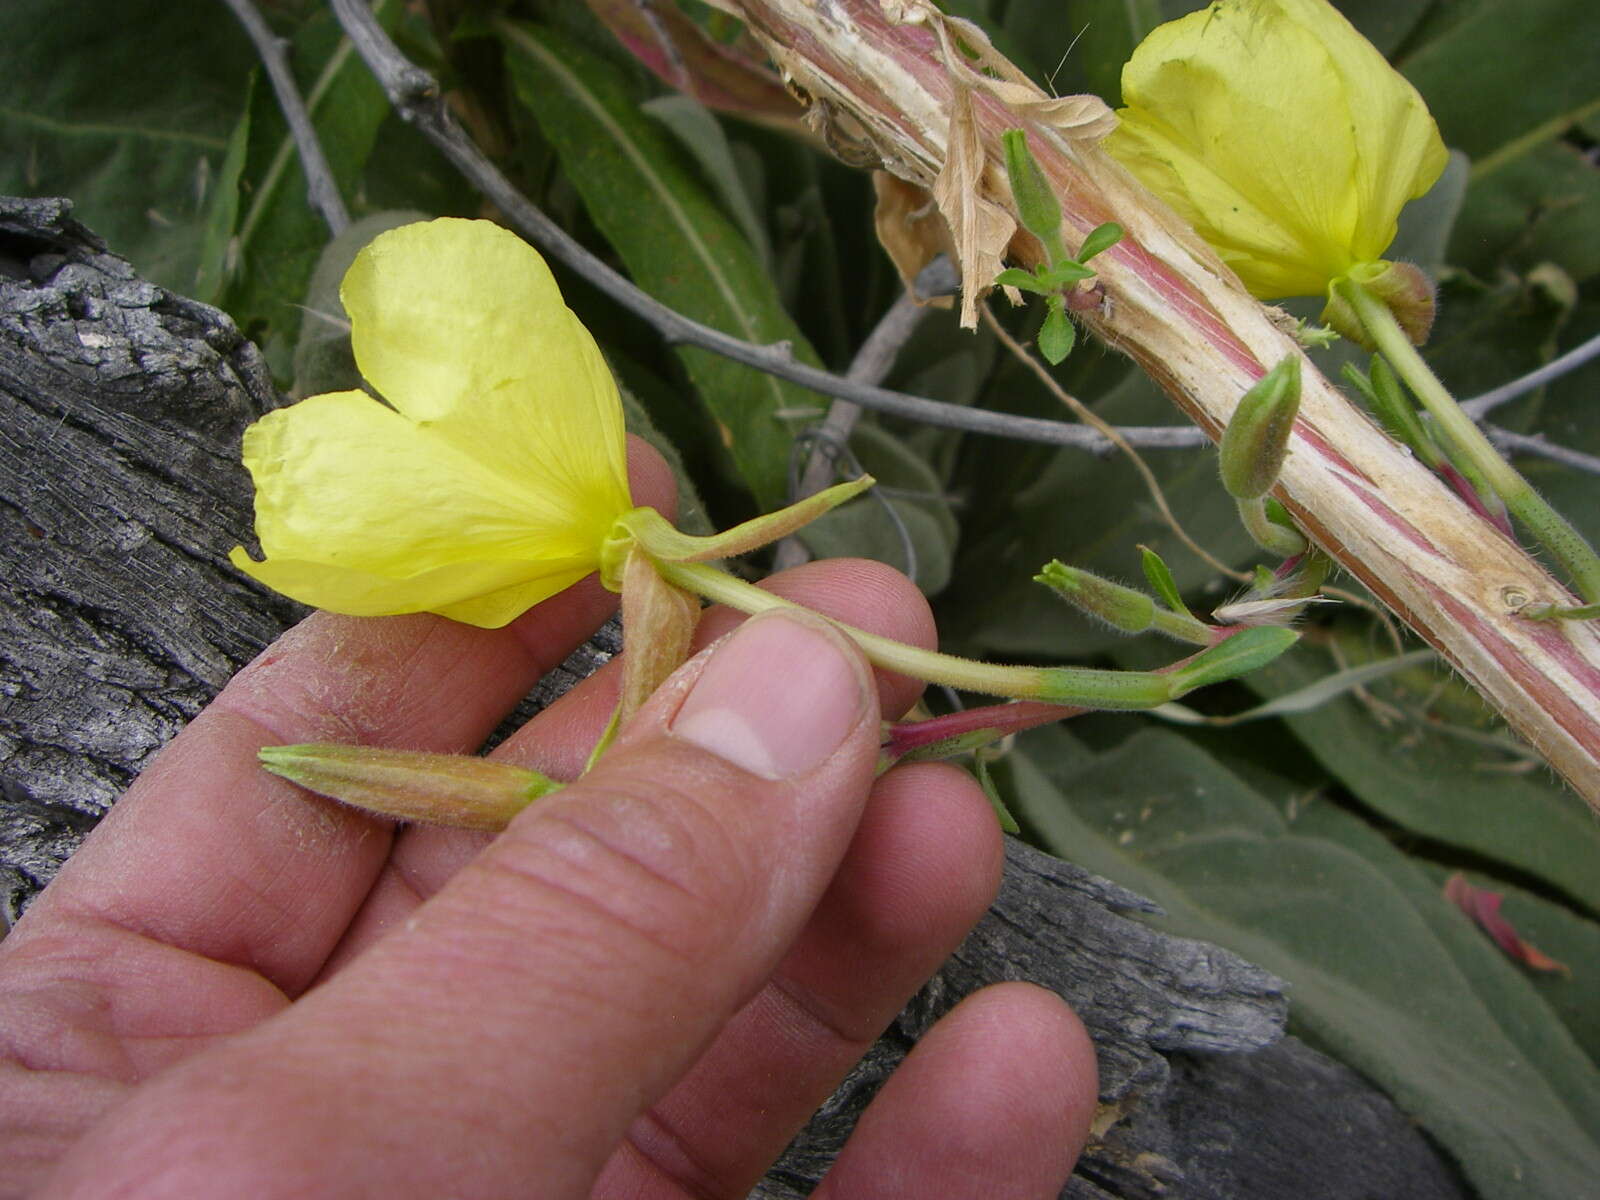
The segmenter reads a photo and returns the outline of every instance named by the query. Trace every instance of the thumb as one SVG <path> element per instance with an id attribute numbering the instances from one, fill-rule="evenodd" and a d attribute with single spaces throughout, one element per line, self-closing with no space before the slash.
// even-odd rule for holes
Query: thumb
<path id="1" fill-rule="evenodd" d="M 287 1012 L 222 1048 L 197 1056 L 147 1088 L 97 1133 L 90 1159 L 123 1181 L 154 1173 L 152 1194 L 295 1194 L 309 1180 L 360 1179 L 364 1195 L 517 1195 L 533 1181 L 540 1196 L 584 1196 L 631 1120 L 666 1092 L 771 972 L 817 902 L 845 852 L 874 776 L 879 738 L 876 690 L 860 652 L 838 631 L 813 615 L 780 610 L 751 619 L 680 669 L 641 711 L 594 772 L 527 811 L 399 930 Z"/>

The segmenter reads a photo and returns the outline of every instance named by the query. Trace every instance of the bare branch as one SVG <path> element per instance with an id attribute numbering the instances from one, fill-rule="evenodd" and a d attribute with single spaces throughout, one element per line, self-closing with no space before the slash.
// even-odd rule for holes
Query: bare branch
<path id="1" fill-rule="evenodd" d="M 330 0 L 336 16 L 403 119 L 416 126 L 474 186 L 496 205 L 519 232 L 660 332 L 669 343 L 693 344 L 823 394 L 848 400 L 860 407 L 944 428 L 1105 453 L 1114 447 L 1104 435 L 1089 427 L 948 404 L 862 383 L 795 361 L 787 345 L 756 346 L 689 319 L 653 298 L 588 252 L 522 194 L 474 144 L 443 104 L 437 82 L 402 55 L 360 0 Z M 1187 449 L 1207 444 L 1203 433 L 1189 426 L 1128 427 L 1120 431 L 1128 443 L 1150 449 Z"/>
<path id="2" fill-rule="evenodd" d="M 288 64 L 287 42 L 273 33 L 250 0 L 223 0 L 246 31 L 265 67 L 279 106 L 287 122 L 306 178 L 309 203 L 322 217 L 335 237 L 350 225 L 350 218 Z"/>
<path id="3" fill-rule="evenodd" d="M 1479 422 L 1492 409 L 1558 378 L 1600 356 L 1600 333 L 1549 363 L 1519 378 L 1461 404 L 1462 409 Z"/>
<path id="4" fill-rule="evenodd" d="M 918 298 L 950 294 L 959 286 L 959 277 L 948 257 L 940 255 L 919 274 L 914 292 L 903 292 L 872 330 L 856 354 L 844 378 L 855 383 L 876 384 L 886 377 L 907 340 L 930 311 Z M 810 496 L 829 484 L 836 472 L 840 449 L 846 446 L 863 407 L 849 400 L 835 397 L 822 423 L 813 430 L 813 444 L 799 478 L 792 483 L 791 502 Z M 791 535 L 777 545 L 773 570 L 787 569 L 810 559 L 808 549 L 798 537 Z"/>
<path id="5" fill-rule="evenodd" d="M 1600 457 L 1595 456 L 1547 441 L 1543 434 L 1527 435 L 1519 434 L 1495 425 L 1485 424 L 1484 429 L 1490 441 L 1503 451 L 1537 455 L 1587 473 L 1600 475 Z"/>

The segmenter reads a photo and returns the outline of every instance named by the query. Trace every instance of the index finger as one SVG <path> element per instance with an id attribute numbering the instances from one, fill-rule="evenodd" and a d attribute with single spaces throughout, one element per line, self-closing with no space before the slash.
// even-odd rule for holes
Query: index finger
<path id="1" fill-rule="evenodd" d="M 14 954 L 59 921 L 92 922 L 217 960 L 251 967 L 292 996 L 309 983 L 355 912 L 390 851 L 390 824 L 318 798 L 259 769 L 255 753 L 265 744 L 328 740 L 455 752 L 475 750 L 522 695 L 610 614 L 616 600 L 591 577 L 498 630 L 479 629 L 427 614 L 390 618 L 348 618 L 319 612 L 294 628 L 243 670 L 136 782 L 7 939 Z M 630 478 L 638 502 L 670 510 L 674 486 L 663 461 L 643 443 L 630 440 Z"/>

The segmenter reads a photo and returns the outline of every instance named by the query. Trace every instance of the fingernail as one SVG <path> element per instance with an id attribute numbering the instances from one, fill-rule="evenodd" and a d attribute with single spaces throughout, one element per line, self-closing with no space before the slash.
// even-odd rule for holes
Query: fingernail
<path id="1" fill-rule="evenodd" d="M 671 724 L 673 734 L 766 779 L 778 780 L 808 773 L 830 756 L 860 720 L 868 683 L 859 660 L 843 645 L 843 636 L 827 628 L 820 619 L 779 611 L 752 617 L 717 647 Z"/>

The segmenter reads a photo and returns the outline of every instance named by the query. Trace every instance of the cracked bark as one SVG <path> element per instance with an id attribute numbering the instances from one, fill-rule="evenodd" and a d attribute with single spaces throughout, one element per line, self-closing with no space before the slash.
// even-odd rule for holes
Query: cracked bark
<path id="1" fill-rule="evenodd" d="M 9 919 L 22 909 L 142 767 L 233 673 L 302 613 L 296 604 L 262 591 L 227 567 L 226 553 L 250 524 L 250 484 L 237 459 L 238 438 L 249 421 L 280 403 L 258 353 L 224 314 L 146 283 L 71 216 L 66 202 L 0 200 L 0 698 L 0 897 Z M 1401 1195 L 1428 1200 L 1466 1196 L 1449 1167 L 1391 1103 L 1357 1076 L 1290 1038 L 1280 1040 L 1288 1003 L 1279 981 L 1224 949 L 1155 932 L 1124 915 L 1152 909 L 1140 896 L 1013 842 L 1000 899 L 955 955 L 915 998 L 753 1194 L 775 1200 L 809 1193 L 877 1086 L 924 1030 L 963 996 L 988 982 L 1024 978 L 1055 989 L 1073 1004 L 1097 1042 L 1104 1113 L 1117 1118 L 1087 1152 L 1064 1195 L 1082 1200 L 1163 1196 L 1255 1198 Z M 514 727 L 617 650 L 617 629 L 610 625 L 539 686 L 502 730 Z"/>

